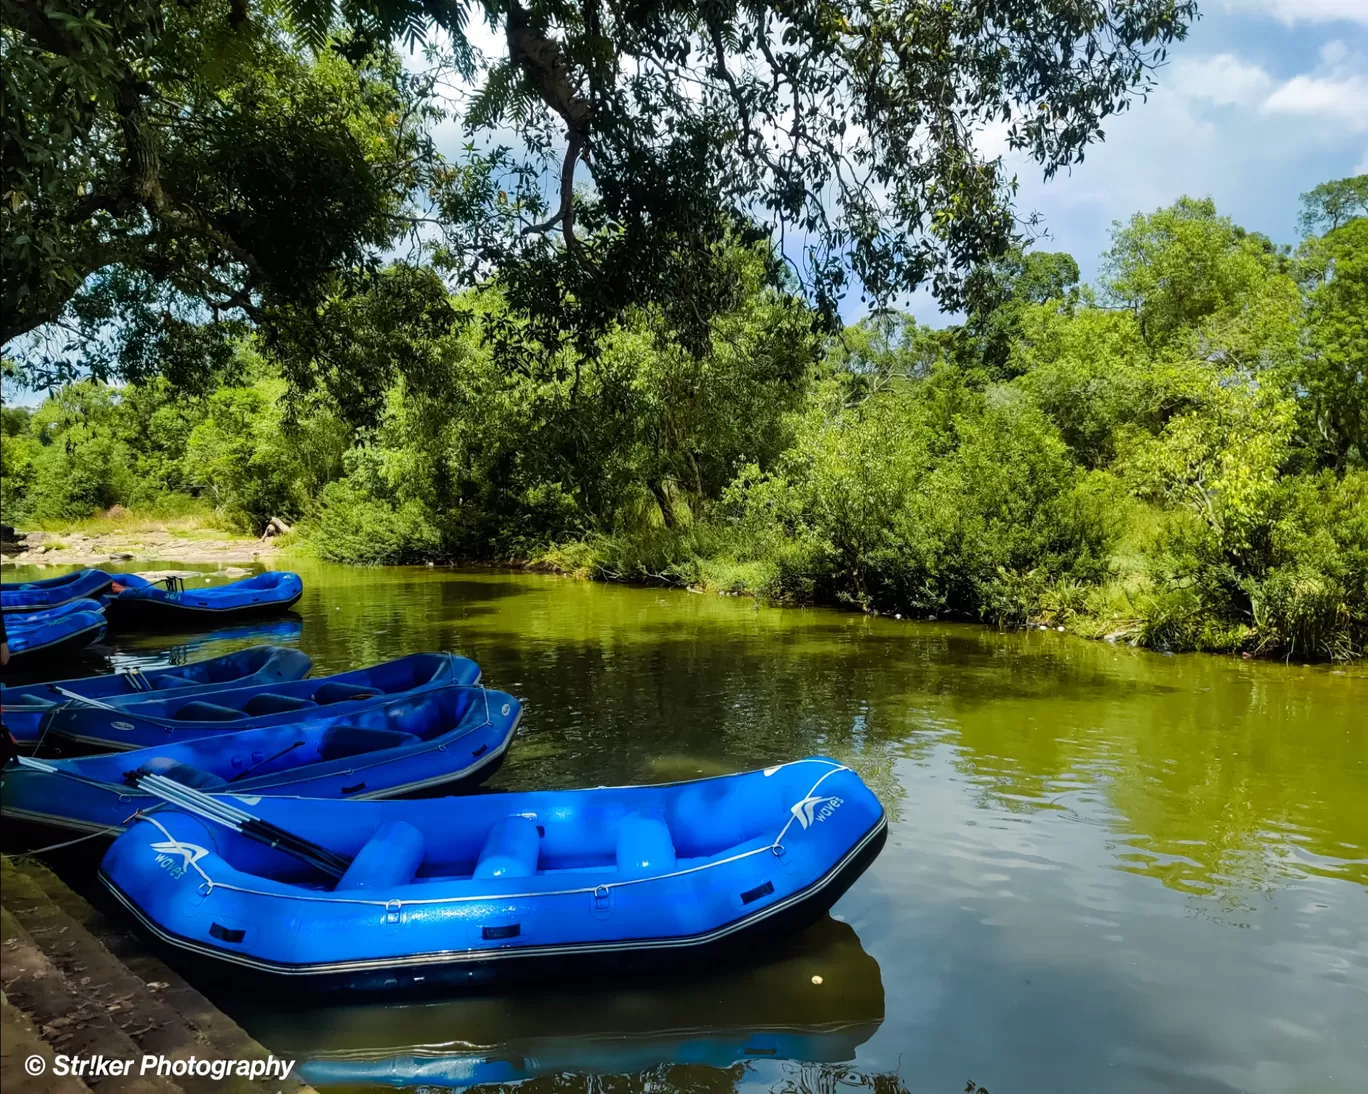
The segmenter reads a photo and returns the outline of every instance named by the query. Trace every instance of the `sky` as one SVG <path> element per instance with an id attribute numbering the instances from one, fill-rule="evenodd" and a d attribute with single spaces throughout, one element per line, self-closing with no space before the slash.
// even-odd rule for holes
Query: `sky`
<path id="1" fill-rule="evenodd" d="M 1368 0 L 1201 0 L 1202 17 L 1159 72 L 1157 91 L 1106 126 L 1105 141 L 1088 149 L 1084 163 L 1046 183 L 1038 167 L 1023 157 L 1004 156 L 1019 181 L 1018 214 L 1040 213 L 1050 234 L 1036 249 L 1068 251 L 1078 262 L 1085 280 L 1093 281 L 1113 222 L 1168 205 L 1183 195 L 1213 198 L 1219 211 L 1278 242 L 1295 243 L 1300 194 L 1325 181 L 1368 172 Z M 922 321 L 939 327 L 947 321 L 930 297 L 920 293 L 904 305 Z M 851 300 L 845 318 L 855 318 L 862 309 Z"/>

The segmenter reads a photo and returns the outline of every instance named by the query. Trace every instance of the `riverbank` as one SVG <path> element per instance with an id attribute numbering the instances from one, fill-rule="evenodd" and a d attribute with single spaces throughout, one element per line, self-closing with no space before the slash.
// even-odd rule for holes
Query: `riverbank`
<path id="1" fill-rule="evenodd" d="M 1204 652 L 1305 662 L 1358 660 L 1361 654 L 1351 643 L 1330 650 L 1312 641 L 1292 645 L 1265 641 L 1255 625 L 1226 623 L 1215 627 L 1193 589 L 1159 590 L 1121 552 L 1110 577 L 1094 586 L 1060 585 L 1050 588 L 1010 589 L 992 618 L 948 611 L 892 611 L 866 598 L 863 603 L 811 587 L 782 573 L 772 560 L 739 560 L 696 528 L 683 534 L 658 530 L 655 535 L 623 538 L 600 536 L 534 551 L 530 557 L 487 560 L 429 558 L 428 564 L 505 568 L 612 584 L 673 588 L 708 596 L 742 597 L 781 606 L 825 606 L 895 619 L 969 622 L 1010 630 L 1045 630 L 1163 652 Z M 325 534 L 320 529 L 261 539 L 213 526 L 204 513 L 192 518 L 163 520 L 132 513 L 116 517 L 98 515 L 73 526 L 25 533 L 0 545 L 0 561 L 19 565 L 121 568 L 134 560 L 216 565 L 233 577 L 247 573 L 244 566 L 271 562 L 291 550 L 332 562 L 310 537 Z"/>
<path id="2" fill-rule="evenodd" d="M 187 532 L 163 528 L 92 533 L 72 531 L 19 533 L 19 538 L 6 544 L 0 554 L 0 561 L 21 565 L 102 566 L 138 559 L 230 565 L 243 565 L 267 561 L 280 552 L 276 542 L 214 530 Z"/>

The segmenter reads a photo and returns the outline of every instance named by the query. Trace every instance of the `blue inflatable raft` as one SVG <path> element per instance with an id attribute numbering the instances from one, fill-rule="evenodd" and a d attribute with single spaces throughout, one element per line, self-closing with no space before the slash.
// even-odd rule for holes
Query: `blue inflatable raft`
<path id="1" fill-rule="evenodd" d="M 395 702 L 384 708 L 354 715 L 201 738 L 156 748 L 59 760 L 23 760 L 0 771 L 0 815 L 7 819 L 81 831 L 119 831 L 139 812 L 162 806 L 162 802 L 137 789 L 139 776 L 159 774 L 182 785 L 213 793 L 232 792 L 240 803 L 256 804 L 258 795 L 293 795 L 299 808 L 312 808 L 311 798 L 378 798 L 482 780 L 496 769 L 510 743 L 522 711 L 516 699 L 508 694 L 476 687 L 456 687 Z"/>
<path id="2" fill-rule="evenodd" d="M 83 599 L 68 602 L 58 607 L 38 612 L 8 612 L 5 619 L 11 662 L 17 666 L 79 652 L 101 637 L 107 624 L 102 605 L 95 600 Z"/>
<path id="3" fill-rule="evenodd" d="M 43 717 L 39 730 L 45 741 L 119 750 L 153 746 L 200 737 L 320 718 L 333 720 L 454 685 L 470 685 L 479 682 L 480 668 L 470 659 L 449 654 L 415 654 L 377 665 L 326 677 L 241 686 L 229 685 L 187 697 L 173 692 L 107 703 L 100 700 L 72 700 Z"/>
<path id="4" fill-rule="evenodd" d="M 221 621 L 285 611 L 298 601 L 303 591 L 302 578 L 293 572 L 271 571 L 222 585 L 188 589 L 180 579 L 169 578 L 160 583 L 149 582 L 135 575 L 117 575 L 113 580 L 118 591 L 109 604 L 110 621 L 117 626 L 215 626 Z"/>
<path id="5" fill-rule="evenodd" d="M 49 624 L 72 614 L 85 613 L 103 613 L 105 605 L 101 599 L 87 598 L 68 602 L 57 607 L 32 611 L 6 613 L 4 621 L 7 628 L 40 626 Z"/>
<path id="6" fill-rule="evenodd" d="M 203 661 L 148 670 L 132 669 L 98 676 L 11 687 L 0 686 L 0 718 L 22 748 L 36 744 L 43 716 L 75 697 L 99 700 L 111 705 L 148 698 L 152 694 L 173 693 L 178 700 L 230 687 L 242 687 L 303 679 L 310 671 L 311 659 L 300 651 L 286 647 L 262 645 Z"/>
<path id="7" fill-rule="evenodd" d="M 233 822 L 175 810 L 147 816 L 117 839 L 103 859 L 99 876 L 118 899 L 156 936 L 185 952 L 301 986 L 365 990 L 404 988 L 427 984 L 484 985 L 505 979 L 589 971 L 594 976 L 686 963 L 697 968 L 818 920 L 874 859 L 886 839 L 886 817 L 877 799 L 853 771 L 830 759 L 812 758 L 754 772 L 671 785 L 503 794 L 396 802 L 297 801 L 265 797 Z M 281 832 L 295 844 L 287 854 Z"/>
<path id="8" fill-rule="evenodd" d="M 6 613 L 39 611 L 59 607 L 73 601 L 96 598 L 110 587 L 113 577 L 99 569 L 84 569 L 62 576 L 38 581 L 17 583 L 0 583 L 0 609 Z"/>

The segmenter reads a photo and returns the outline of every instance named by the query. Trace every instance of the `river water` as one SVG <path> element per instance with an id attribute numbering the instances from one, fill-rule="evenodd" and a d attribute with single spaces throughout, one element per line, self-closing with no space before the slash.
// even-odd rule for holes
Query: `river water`
<path id="1" fill-rule="evenodd" d="M 892 824 L 884 853 L 819 926 L 736 967 L 711 967 L 656 982 L 557 984 L 538 994 L 374 1004 L 280 1001 L 245 983 L 200 984 L 273 1051 L 311 1062 L 315 1084 L 438 1086 L 526 1077 L 522 1091 L 837 1091 L 867 1087 L 888 1094 L 1046 1094 L 1179 1091 L 1325 1094 L 1368 1090 L 1368 671 L 1196 656 L 1167 656 L 1060 635 L 758 606 L 749 600 L 590 584 L 543 575 L 436 568 L 359 569 L 300 564 L 307 587 L 296 620 L 275 624 L 275 637 L 313 655 L 316 676 L 428 648 L 458 651 L 480 661 L 488 684 L 513 692 L 526 704 L 518 740 L 491 786 L 513 789 L 665 781 L 738 770 L 823 752 L 855 766 L 883 800 Z M 106 644 L 114 666 L 220 654 L 259 636 L 117 638 Z"/>

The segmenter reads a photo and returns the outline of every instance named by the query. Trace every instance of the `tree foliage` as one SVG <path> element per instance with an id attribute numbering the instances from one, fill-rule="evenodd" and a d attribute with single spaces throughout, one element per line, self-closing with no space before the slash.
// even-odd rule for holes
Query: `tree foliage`
<path id="1" fill-rule="evenodd" d="M 1311 427 L 1306 430 L 1308 446 L 1317 452 L 1320 460 L 1338 469 L 1368 461 L 1368 213 L 1331 230 L 1322 238 L 1308 241 L 1303 250 L 1302 264 L 1308 287 L 1309 308 L 1307 337 L 1297 374 L 1305 394 L 1302 404 Z"/>
<path id="2" fill-rule="evenodd" d="M 37 331 L 20 356 L 30 381 L 39 385 L 87 369 L 101 375 L 143 376 L 153 367 L 169 368 L 182 382 L 232 358 L 225 343 L 247 323 L 267 330 L 309 324 L 324 301 L 366 285 L 378 259 L 412 224 L 411 196 L 431 158 L 427 127 L 436 115 L 422 84 L 385 48 L 357 48 L 354 38 L 311 56 L 294 49 L 266 10 L 224 0 L 165 5 L 143 0 L 71 4 L 64 0 L 4 0 L 3 164 L 3 342 Z"/>
<path id="3" fill-rule="evenodd" d="M 1107 120 L 1150 87 L 1152 70 L 1197 15 L 1195 0 L 1004 0 L 974 4 L 771 2 L 602 4 L 597 0 L 291 0 L 278 8 L 255 0 L 195 0 L 167 7 L 147 0 L 4 0 L 5 342 L 43 326 L 50 351 L 24 354 L 32 378 L 60 376 L 74 344 L 117 347 L 86 362 L 106 374 L 140 375 L 151 360 L 227 364 L 222 322 L 244 322 L 276 336 L 300 380 L 355 367 L 327 345 L 336 310 L 374 286 L 376 257 L 409 237 L 456 287 L 495 276 L 507 306 L 488 330 L 504 363 L 556 358 L 567 340 L 585 357 L 632 307 L 660 308 L 689 352 L 706 353 L 710 319 L 735 305 L 741 287 L 726 255 L 731 244 L 770 238 L 797 272 L 828 327 L 853 278 L 874 301 L 929 283 L 945 305 L 962 302 L 962 272 L 1002 254 L 1018 234 L 1003 166 L 978 155 L 974 139 L 988 123 L 1005 125 L 1009 146 L 1026 151 L 1047 174 L 1080 160 Z M 456 162 L 443 161 L 430 142 L 439 91 L 465 90 L 460 120 L 470 139 Z M 418 76 L 402 69 L 387 42 L 418 43 L 436 23 L 450 47 Z M 476 19 L 500 33 L 505 55 L 482 59 L 469 36 Z M 418 321 L 431 319 L 420 280 L 412 280 Z M 384 373 L 363 377 L 372 407 Z"/>
<path id="4" fill-rule="evenodd" d="M 1333 231 L 1355 218 L 1368 216 L 1368 173 L 1321 184 L 1302 196 L 1302 209 L 1299 222 L 1303 235 Z"/>
<path id="5" fill-rule="evenodd" d="M 868 300 L 880 301 L 929 282 L 942 304 L 961 304 L 963 271 L 1006 250 L 1017 232 L 1010 206 L 1011 179 L 974 149 L 975 136 L 989 123 L 1005 123 L 1009 146 L 1028 152 L 1048 174 L 1080 159 L 1107 119 L 1149 86 L 1150 71 L 1197 14 L 1187 0 L 1001 2 L 990 4 L 854 3 L 641 3 L 624 6 L 560 0 L 485 0 L 481 5 L 451 3 L 453 38 L 462 43 L 465 13 L 478 11 L 505 36 L 508 56 L 486 70 L 466 120 L 478 129 L 512 125 L 527 144 L 492 256 L 515 309 L 531 314 L 539 340 L 575 330 L 597 336 L 623 303 L 671 305 L 683 340 L 698 346 L 708 314 L 726 307 L 726 277 L 716 266 L 717 246 L 737 224 L 756 223 L 775 235 L 828 324 L 853 276 Z M 489 245 L 473 247 L 453 217 L 453 252 L 490 260 Z M 549 201 L 540 179 L 550 168 L 560 181 Z"/>

